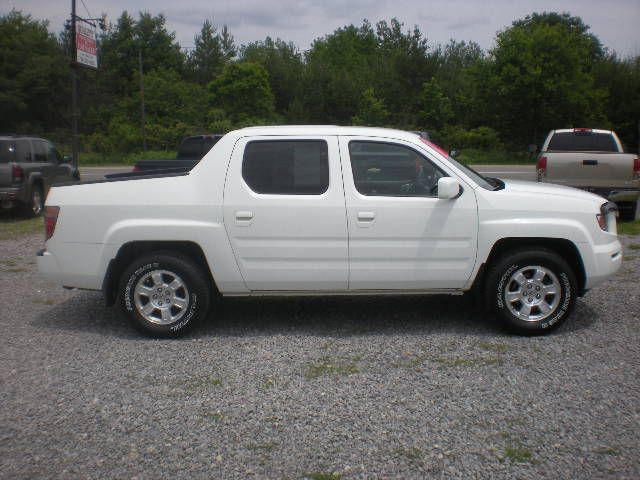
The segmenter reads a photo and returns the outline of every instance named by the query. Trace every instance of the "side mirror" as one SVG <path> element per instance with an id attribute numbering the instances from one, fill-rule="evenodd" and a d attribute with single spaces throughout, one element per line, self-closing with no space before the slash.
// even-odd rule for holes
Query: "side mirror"
<path id="1" fill-rule="evenodd" d="M 455 158 L 459 156 L 459 151 L 456 149 L 452 149 L 451 151 L 450 149 L 449 155 L 453 158 Z"/>
<path id="2" fill-rule="evenodd" d="M 460 184 L 458 180 L 454 178 L 450 177 L 443 177 L 438 180 L 438 199 L 453 199 L 457 197 L 460 193 Z"/>
<path id="3" fill-rule="evenodd" d="M 62 158 L 61 163 L 71 163 L 72 161 L 72 157 L 68 155 L 64 155 Z"/>

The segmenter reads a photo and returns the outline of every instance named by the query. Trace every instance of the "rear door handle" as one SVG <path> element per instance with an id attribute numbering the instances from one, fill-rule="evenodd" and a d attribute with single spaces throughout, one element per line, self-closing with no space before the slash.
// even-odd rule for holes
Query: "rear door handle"
<path id="1" fill-rule="evenodd" d="M 588 165 L 592 166 L 594 165 L 598 165 L 598 160 L 583 160 L 583 165 Z"/>
<path id="2" fill-rule="evenodd" d="M 375 218 L 375 212 L 367 211 L 361 211 L 363 212 L 358 212 L 357 217 L 358 221 L 363 222 L 372 222 Z"/>

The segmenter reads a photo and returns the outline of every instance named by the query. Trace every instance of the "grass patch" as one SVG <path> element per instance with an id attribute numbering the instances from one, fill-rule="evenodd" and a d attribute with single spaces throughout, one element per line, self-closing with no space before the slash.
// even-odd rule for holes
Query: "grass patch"
<path id="1" fill-rule="evenodd" d="M 356 364 L 360 357 L 354 357 L 349 359 L 339 358 L 333 359 L 329 357 L 324 357 L 318 362 L 308 364 L 304 374 L 306 379 L 314 379 L 323 376 L 345 376 L 359 373 L 360 370 Z"/>
<path id="2" fill-rule="evenodd" d="M 420 366 L 424 363 L 427 358 L 427 355 L 418 355 L 416 356 L 405 360 L 401 360 L 393 364 L 394 367 L 399 368 L 416 368 Z"/>
<path id="3" fill-rule="evenodd" d="M 619 234 L 630 235 L 640 235 L 640 220 L 630 222 L 622 222 L 617 224 L 617 230 Z"/>
<path id="4" fill-rule="evenodd" d="M 195 377 L 188 380 L 184 383 L 185 390 L 188 394 L 192 394 L 198 391 L 206 390 L 212 387 L 220 386 L 222 384 L 222 380 L 219 378 L 211 376 L 202 376 L 200 377 Z"/>
<path id="5" fill-rule="evenodd" d="M 0 240 L 14 240 L 31 234 L 40 233 L 44 236 L 44 223 L 42 218 L 38 217 L 30 219 L 13 218 L 0 219 Z"/>
<path id="6" fill-rule="evenodd" d="M 402 456 L 414 461 L 422 459 L 424 454 L 423 454 L 422 450 L 416 447 L 411 448 L 401 447 L 393 449 L 392 453 L 398 456 Z"/>
<path id="7" fill-rule="evenodd" d="M 52 306 L 56 304 L 56 301 L 52 299 L 46 298 L 35 298 L 33 301 L 33 303 L 45 305 L 50 306 Z"/>
<path id="8" fill-rule="evenodd" d="M 244 446 L 249 450 L 259 452 L 270 453 L 275 449 L 277 445 L 273 442 L 266 442 L 268 443 L 263 443 L 259 444 L 255 443 L 249 443 Z"/>
<path id="9" fill-rule="evenodd" d="M 508 345 L 504 343 L 498 343 L 480 342 L 479 347 L 484 350 L 499 353 L 506 353 L 508 349 Z"/>
<path id="10" fill-rule="evenodd" d="M 522 165 L 535 165 L 535 158 L 524 152 L 489 151 L 470 149 L 462 149 L 456 159 L 462 163 L 472 165 Z"/>
<path id="11" fill-rule="evenodd" d="M 141 160 L 151 160 L 176 159 L 177 153 L 174 151 L 167 151 L 161 150 L 159 151 L 151 151 L 135 153 L 113 153 L 109 154 L 95 153 L 83 153 L 79 154 L 79 167 L 90 166 L 121 165 L 125 166 L 134 164 Z"/>
<path id="12" fill-rule="evenodd" d="M 202 416 L 206 419 L 216 423 L 220 422 L 224 417 L 224 415 L 219 411 L 215 411 L 217 412 L 204 412 Z"/>
<path id="13" fill-rule="evenodd" d="M 519 463 L 529 463 L 533 461 L 533 456 L 531 452 L 527 449 L 521 446 L 517 445 L 513 445 L 505 447 L 504 453 L 504 457 L 512 462 Z"/>
<path id="14" fill-rule="evenodd" d="M 602 446 L 595 449 L 594 448 L 594 453 L 605 455 L 617 456 L 621 453 L 617 450 L 611 447 L 607 446 Z"/>
<path id="15" fill-rule="evenodd" d="M 18 267 L 12 267 L 10 268 L 0 269 L 0 271 L 11 273 L 15 273 L 26 272 L 27 270 L 26 268 Z"/>
<path id="16" fill-rule="evenodd" d="M 640 244 L 637 244 L 633 243 L 627 246 L 627 248 L 631 250 L 640 250 Z"/>
<path id="17" fill-rule="evenodd" d="M 456 357 L 439 357 L 433 360 L 443 367 L 455 367 L 480 366 L 501 365 L 505 364 L 503 358 L 488 356 L 490 357 L 474 357 L 470 358 Z"/>
<path id="18" fill-rule="evenodd" d="M 342 480 L 342 475 L 338 473 L 334 472 L 327 473 L 325 472 L 312 472 L 310 473 L 306 473 L 302 476 L 304 480 Z"/>

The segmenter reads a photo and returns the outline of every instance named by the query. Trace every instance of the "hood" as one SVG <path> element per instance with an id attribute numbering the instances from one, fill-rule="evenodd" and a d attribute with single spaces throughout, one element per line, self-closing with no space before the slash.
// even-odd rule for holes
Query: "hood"
<path id="1" fill-rule="evenodd" d="M 587 201 L 600 205 L 607 201 L 605 198 L 586 191 L 575 188 L 555 184 L 515 180 L 509 180 L 501 179 L 505 185 L 505 190 L 516 193 L 523 193 L 545 195 L 549 195 Z"/>

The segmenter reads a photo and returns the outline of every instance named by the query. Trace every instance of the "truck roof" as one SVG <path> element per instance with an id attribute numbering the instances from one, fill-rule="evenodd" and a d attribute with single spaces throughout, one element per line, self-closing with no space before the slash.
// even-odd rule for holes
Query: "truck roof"
<path id="1" fill-rule="evenodd" d="M 230 132 L 231 133 L 238 136 L 249 135 L 258 135 L 271 136 L 280 135 L 284 136 L 293 134 L 298 135 L 339 135 L 362 136 L 376 136 L 387 137 L 410 140 L 415 140 L 418 135 L 415 133 L 395 129 L 375 127 L 347 126 L 325 125 L 280 125 L 278 126 L 264 126 L 248 127 Z"/>
<path id="2" fill-rule="evenodd" d="M 593 133 L 607 134 L 611 134 L 614 132 L 610 130 L 597 129 L 587 128 L 567 128 L 565 129 L 556 129 L 552 131 L 555 133 L 572 133 L 575 131 L 590 131 Z"/>

